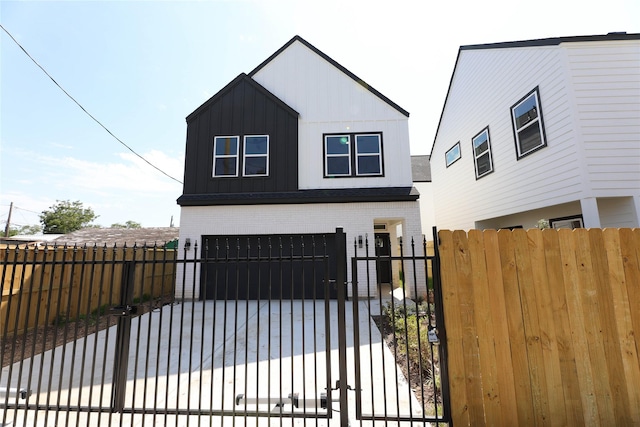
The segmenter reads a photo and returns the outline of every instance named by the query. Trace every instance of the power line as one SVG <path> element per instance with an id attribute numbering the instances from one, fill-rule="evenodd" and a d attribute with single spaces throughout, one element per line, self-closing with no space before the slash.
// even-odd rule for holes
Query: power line
<path id="1" fill-rule="evenodd" d="M 22 208 L 15 206 L 14 205 L 14 209 L 20 210 L 36 214 L 41 214 L 41 212 L 37 212 Z"/>
<path id="2" fill-rule="evenodd" d="M 111 132 L 110 130 L 91 114 L 72 96 L 35 60 L 17 40 L 13 37 L 11 33 L 0 24 L 0 27 L 28 57 L 35 65 L 39 67 L 64 94 L 74 102 L 77 106 L 110 135 L 131 152 L 149 165 L 169 178 L 181 184 L 184 184 L 182 182 L 168 174 L 139 154 Z"/>

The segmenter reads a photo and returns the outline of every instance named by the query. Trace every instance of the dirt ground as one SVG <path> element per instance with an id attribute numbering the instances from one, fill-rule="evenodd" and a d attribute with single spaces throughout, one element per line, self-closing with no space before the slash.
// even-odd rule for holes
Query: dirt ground
<path id="1" fill-rule="evenodd" d="M 387 345 L 393 354 L 397 355 L 396 364 L 400 367 L 401 371 L 411 386 L 417 399 L 423 406 L 424 411 L 428 414 L 434 412 L 434 400 L 441 408 L 441 390 L 435 389 L 431 371 L 423 366 L 422 369 L 417 362 L 410 360 L 405 356 L 396 352 L 397 343 L 394 336 L 393 329 L 386 316 L 374 316 L 374 321 L 378 327 Z"/>
<path id="2" fill-rule="evenodd" d="M 99 316 L 90 316 L 74 321 L 59 322 L 55 324 L 41 326 L 25 333 L 15 335 L 11 333 L 4 339 L 0 340 L 0 350 L 2 354 L 2 368 L 18 361 L 26 359 L 45 352 L 65 343 L 73 341 L 117 324 L 118 317 L 105 314 Z M 138 310 L 135 317 L 143 314 L 173 301 L 173 297 L 165 297 L 167 298 L 148 301 L 137 306 Z"/>

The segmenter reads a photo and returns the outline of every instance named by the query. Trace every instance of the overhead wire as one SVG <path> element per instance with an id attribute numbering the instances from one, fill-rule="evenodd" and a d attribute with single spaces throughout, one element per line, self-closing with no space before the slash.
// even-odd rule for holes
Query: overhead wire
<path id="1" fill-rule="evenodd" d="M 161 173 L 167 177 L 183 185 L 183 182 L 175 178 L 153 164 L 151 162 L 135 151 L 114 134 L 96 118 L 90 113 L 72 96 L 40 65 L 12 35 L 1 23 L 0 27 L 27 56 L 37 67 L 41 69 L 50 80 L 88 116 L 107 132 L 110 135 L 136 156 Z"/>

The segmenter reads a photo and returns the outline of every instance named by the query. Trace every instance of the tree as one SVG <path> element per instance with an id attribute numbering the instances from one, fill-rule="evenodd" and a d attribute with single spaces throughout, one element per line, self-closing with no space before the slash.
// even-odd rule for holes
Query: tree
<path id="1" fill-rule="evenodd" d="M 38 225 L 26 225 L 16 228 L 10 227 L 9 233 L 9 237 L 17 235 L 34 235 L 38 234 L 42 232 L 42 227 Z"/>
<path id="2" fill-rule="evenodd" d="M 90 226 L 90 223 L 98 217 L 91 208 L 84 208 L 80 201 L 63 201 L 57 200 L 55 204 L 48 210 L 43 211 L 40 215 L 40 221 L 43 226 L 43 234 L 65 234 Z"/>
<path id="3" fill-rule="evenodd" d="M 142 228 L 141 224 L 134 221 L 128 220 L 125 224 L 117 223 L 112 224 L 110 228 L 117 228 L 134 229 L 138 229 Z"/>

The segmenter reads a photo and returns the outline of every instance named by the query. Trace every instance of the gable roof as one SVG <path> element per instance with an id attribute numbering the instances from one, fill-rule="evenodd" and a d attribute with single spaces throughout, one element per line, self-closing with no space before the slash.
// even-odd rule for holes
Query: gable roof
<path id="1" fill-rule="evenodd" d="M 554 46 L 562 43 L 579 42 L 613 41 L 628 40 L 640 40 L 640 33 L 612 32 L 605 35 L 575 36 L 538 39 L 504 42 L 484 44 L 468 45 L 464 45 L 460 46 L 453 69 L 436 131 L 431 149 L 431 152 L 433 152 L 443 117 L 445 107 L 448 101 L 453 81 L 462 52 L 465 51 L 489 49 L 499 49 L 546 46 Z"/>
<path id="2" fill-rule="evenodd" d="M 299 42 L 321 57 L 370 92 L 399 112 L 409 118 L 409 113 L 398 105 L 385 96 L 351 72 L 334 60 L 298 35 L 296 35 L 283 46 L 249 73 L 249 77 L 252 77 L 295 42 Z"/>
<path id="3" fill-rule="evenodd" d="M 297 117 L 300 114 L 297 112 L 287 104 L 246 74 L 247 73 L 241 73 L 233 80 L 214 95 L 197 108 L 190 114 L 186 118 L 186 122 L 190 121 L 227 93 L 234 87 L 243 82 L 253 86 L 258 91 L 262 93 L 291 114 Z"/>

